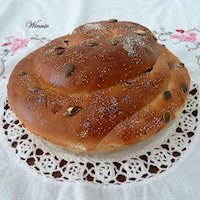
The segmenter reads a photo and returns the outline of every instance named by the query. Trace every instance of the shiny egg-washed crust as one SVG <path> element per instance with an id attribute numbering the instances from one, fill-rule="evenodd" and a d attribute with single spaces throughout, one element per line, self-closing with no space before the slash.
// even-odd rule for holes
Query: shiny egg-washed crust
<path id="1" fill-rule="evenodd" d="M 166 126 L 169 121 L 174 119 L 176 114 L 184 104 L 187 98 L 190 85 L 190 78 L 186 67 L 168 50 L 163 46 L 158 44 L 152 33 L 146 28 L 136 23 L 112 20 L 86 24 L 75 29 L 72 34 L 61 37 L 50 42 L 43 47 L 33 52 L 17 64 L 12 73 L 8 85 L 8 99 L 11 107 L 19 119 L 25 126 L 30 131 L 46 140 L 75 152 L 100 153 L 114 151 L 131 145 L 146 139 L 155 134 L 162 128 Z"/>

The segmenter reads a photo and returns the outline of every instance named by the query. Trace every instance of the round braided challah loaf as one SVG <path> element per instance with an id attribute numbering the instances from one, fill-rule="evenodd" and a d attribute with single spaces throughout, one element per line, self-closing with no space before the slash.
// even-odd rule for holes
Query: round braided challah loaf
<path id="1" fill-rule="evenodd" d="M 146 28 L 138 24 L 130 22 L 120 22 L 114 20 L 104 21 L 86 24 L 75 29 L 72 34 L 61 37 L 50 42 L 43 47 L 33 52 L 17 64 L 11 75 L 8 86 L 8 99 L 11 107 L 23 124 L 33 133 L 51 142 L 59 145 L 69 150 L 76 152 L 98 153 L 112 151 L 120 149 L 143 140 L 155 134 L 162 128 L 166 126 L 168 122 L 174 119 L 176 114 L 184 104 L 187 98 L 190 85 L 190 78 L 188 72 L 183 63 L 163 46 L 157 43 L 155 36 Z"/>

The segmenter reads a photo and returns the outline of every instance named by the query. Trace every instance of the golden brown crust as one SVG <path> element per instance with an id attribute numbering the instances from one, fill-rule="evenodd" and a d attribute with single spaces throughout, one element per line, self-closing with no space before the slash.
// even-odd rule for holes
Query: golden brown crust
<path id="1" fill-rule="evenodd" d="M 18 63 L 11 75 L 8 86 L 8 97 L 10 105 L 17 116 L 28 129 L 39 136 L 51 142 L 59 145 L 71 151 L 92 153 L 93 152 L 104 152 L 113 151 L 141 141 L 155 134 L 171 120 L 174 119 L 176 113 L 184 104 L 187 98 L 190 84 L 190 79 L 186 67 L 171 53 L 164 47 L 156 42 L 152 34 L 148 29 L 138 24 L 127 22 L 115 22 L 103 21 L 87 24 L 76 28 L 72 34 L 54 40 L 43 47 L 35 51 Z"/>

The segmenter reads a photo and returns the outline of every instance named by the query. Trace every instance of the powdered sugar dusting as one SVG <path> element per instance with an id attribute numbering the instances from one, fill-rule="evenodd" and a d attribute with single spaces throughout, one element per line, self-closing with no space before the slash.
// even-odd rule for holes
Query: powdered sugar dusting
<path id="1" fill-rule="evenodd" d="M 79 135 L 80 138 L 84 138 L 88 137 L 88 132 L 86 131 L 81 131 Z"/>
<path id="2" fill-rule="evenodd" d="M 105 28 L 102 24 L 96 23 L 89 23 L 85 25 L 84 24 L 84 28 L 87 30 L 104 30 Z"/>
<path id="3" fill-rule="evenodd" d="M 147 41 L 146 36 L 134 35 L 135 36 L 126 37 L 125 36 L 123 40 L 122 41 L 122 48 L 127 51 L 128 55 L 129 56 L 135 59 L 137 58 L 137 60 L 141 57 L 140 55 L 143 50 L 144 47 L 146 42 Z"/>

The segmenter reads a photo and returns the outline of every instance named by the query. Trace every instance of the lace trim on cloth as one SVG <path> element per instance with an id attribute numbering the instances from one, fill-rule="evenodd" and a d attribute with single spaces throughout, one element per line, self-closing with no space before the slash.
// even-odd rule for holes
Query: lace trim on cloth
<path id="1" fill-rule="evenodd" d="M 165 128 L 157 134 L 146 141 L 140 143 L 120 152 L 103 155 L 86 155 L 80 154 L 76 155 L 47 142 L 37 137 L 26 130 L 16 117 L 10 108 L 6 100 L 4 104 L 4 110 L 2 118 L 2 122 L 3 132 L 8 144 L 8 148 L 14 152 L 16 157 L 21 160 L 21 164 L 30 169 L 32 173 L 37 173 L 42 176 L 58 181 L 69 182 L 83 181 L 84 182 L 102 184 L 113 184 L 118 185 L 126 183 L 137 183 L 158 177 L 159 175 L 164 173 L 174 166 L 186 156 L 186 152 L 188 152 L 197 137 L 197 130 L 196 133 L 198 118 L 198 88 L 196 84 L 192 84 L 188 100 L 178 117 Z"/>

